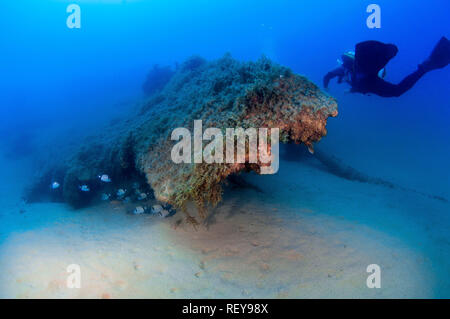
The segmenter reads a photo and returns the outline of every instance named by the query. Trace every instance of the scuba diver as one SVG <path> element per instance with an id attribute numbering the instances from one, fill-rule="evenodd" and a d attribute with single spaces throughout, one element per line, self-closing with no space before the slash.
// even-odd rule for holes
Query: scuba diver
<path id="1" fill-rule="evenodd" d="M 323 80 L 324 86 L 327 90 L 330 80 L 336 77 L 338 78 L 338 83 L 346 82 L 350 84 L 351 88 L 350 92 L 355 92 L 364 94 L 371 93 L 384 97 L 399 97 L 413 87 L 416 82 L 425 74 L 430 71 L 443 68 L 450 63 L 450 42 L 446 37 L 442 37 L 433 50 L 429 58 L 419 65 L 416 71 L 406 77 L 398 84 L 393 84 L 388 82 L 383 79 L 386 73 L 385 66 L 390 60 L 396 56 L 398 49 L 395 45 L 382 43 L 377 41 L 367 41 L 356 44 L 355 52 L 350 51 L 343 54 L 340 62 L 341 66 L 333 70 L 326 74 Z"/>

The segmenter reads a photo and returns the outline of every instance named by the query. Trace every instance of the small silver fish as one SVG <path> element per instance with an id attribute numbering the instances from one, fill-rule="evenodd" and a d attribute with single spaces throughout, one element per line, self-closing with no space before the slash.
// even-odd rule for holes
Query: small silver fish
<path id="1" fill-rule="evenodd" d="M 151 209 L 152 214 L 160 214 L 160 212 L 164 210 L 162 206 L 160 205 L 153 205 Z"/>
<path id="2" fill-rule="evenodd" d="M 159 212 L 159 216 L 164 218 L 167 217 L 170 213 L 168 210 L 164 209 Z"/>
<path id="3" fill-rule="evenodd" d="M 60 184 L 59 183 L 55 181 L 56 182 L 53 182 L 51 186 L 53 190 L 54 189 L 58 189 L 60 186 Z"/>
<path id="4" fill-rule="evenodd" d="M 120 197 L 124 196 L 126 194 L 126 190 L 120 189 L 117 191 L 117 196 Z"/>
<path id="5" fill-rule="evenodd" d="M 101 199 L 104 201 L 108 200 L 110 198 L 111 194 L 108 194 L 104 193 L 101 195 Z"/>
<path id="6" fill-rule="evenodd" d="M 140 193 L 137 198 L 139 200 L 143 200 L 147 198 L 147 194 L 145 193 Z"/>
<path id="7" fill-rule="evenodd" d="M 110 177 L 108 175 L 104 174 L 102 175 L 100 175 L 98 176 L 101 181 L 106 183 L 110 183 L 111 181 Z"/>
<path id="8" fill-rule="evenodd" d="M 137 206 L 133 212 L 133 213 L 137 215 L 142 214 L 146 211 L 145 210 L 142 206 Z"/>
<path id="9" fill-rule="evenodd" d="M 83 186 L 79 186 L 79 189 L 84 192 L 89 192 L 90 190 L 88 186 L 86 185 L 81 185 Z"/>

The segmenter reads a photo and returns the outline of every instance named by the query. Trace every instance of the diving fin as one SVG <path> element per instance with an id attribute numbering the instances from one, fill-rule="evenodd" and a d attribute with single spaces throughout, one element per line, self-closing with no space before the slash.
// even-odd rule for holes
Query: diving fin
<path id="1" fill-rule="evenodd" d="M 433 50 L 429 58 L 425 62 L 420 65 L 426 72 L 437 69 L 441 69 L 450 64 L 450 41 L 446 37 L 442 37 Z"/>
<path id="2" fill-rule="evenodd" d="M 364 76 L 373 77 L 377 77 L 379 73 L 393 57 L 395 57 L 398 52 L 398 48 L 392 44 L 387 44 L 377 41 L 366 41 L 357 44 L 355 48 L 355 69 L 356 73 Z"/>

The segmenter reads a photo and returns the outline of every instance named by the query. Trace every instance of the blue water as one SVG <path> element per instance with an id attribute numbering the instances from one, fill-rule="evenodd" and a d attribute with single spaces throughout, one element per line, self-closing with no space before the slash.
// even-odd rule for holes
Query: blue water
<path id="1" fill-rule="evenodd" d="M 122 111 L 120 102 L 142 99 L 141 86 L 149 69 L 155 64 L 173 65 L 196 53 L 208 59 L 220 58 L 226 51 L 239 60 L 255 60 L 263 54 L 321 85 L 324 74 L 336 66 L 336 59 L 346 50 L 353 49 L 356 43 L 370 39 L 397 44 L 399 54 L 388 64 L 386 81 L 398 82 L 426 58 L 441 36 L 450 37 L 449 0 L 407 1 L 316 0 L 312 1 L 220 0 L 89 1 L 5 0 L 0 2 L 0 152 L 14 158 L 22 156 L 33 158 L 33 142 L 44 136 L 56 136 L 63 130 L 70 128 L 76 131 L 93 130 L 107 119 Z M 450 67 L 427 74 L 409 92 L 398 98 L 384 98 L 345 93 L 349 87 L 331 82 L 329 93 L 337 98 L 339 103 L 339 117 L 329 120 L 328 135 L 316 147 L 337 157 L 347 164 L 371 176 L 382 178 L 406 188 L 450 199 L 450 95 Z M 436 229 L 428 230 L 428 235 L 436 239 L 429 248 L 437 266 L 436 275 L 448 286 L 436 286 L 436 297 L 450 297 L 449 276 L 444 270 L 449 264 L 450 205 L 432 204 L 420 206 L 398 202 L 404 218 L 422 224 L 431 218 Z M 381 8 L 381 29 L 369 29 L 366 25 L 366 6 L 375 1 Z M 81 6 L 81 29 L 69 29 L 66 25 L 66 8 L 72 2 Z M 349 213 L 348 218 L 358 221 L 377 220 L 387 212 L 374 210 L 360 215 Z M 407 230 L 397 236 L 412 236 Z M 383 196 L 384 190 L 372 196 Z M 395 222 L 390 231 L 395 233 Z"/>

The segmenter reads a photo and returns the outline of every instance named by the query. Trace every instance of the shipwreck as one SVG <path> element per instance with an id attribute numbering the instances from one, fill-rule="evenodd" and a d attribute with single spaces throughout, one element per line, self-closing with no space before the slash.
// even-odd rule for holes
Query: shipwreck
<path id="1" fill-rule="evenodd" d="M 251 171 L 259 173 L 265 164 L 260 161 L 229 163 L 183 162 L 175 164 L 170 155 L 175 142 L 170 136 L 175 128 L 186 128 L 193 131 L 194 121 L 201 120 L 204 127 L 214 127 L 225 132 L 226 128 L 241 128 L 245 130 L 255 128 L 279 129 L 279 141 L 283 143 L 302 143 L 312 151 L 313 144 L 326 135 L 327 119 L 338 115 L 336 100 L 322 91 L 305 77 L 295 74 L 290 70 L 263 57 L 255 62 L 239 62 L 227 54 L 222 59 L 207 61 L 199 57 L 193 57 L 178 66 L 166 84 L 151 94 L 137 112 L 122 120 L 105 126 L 98 134 L 87 139 L 65 158 L 49 165 L 28 190 L 26 196 L 30 202 L 51 198 L 64 201 L 76 208 L 92 204 L 108 194 L 114 196 L 119 188 L 123 193 L 121 197 L 131 198 L 138 187 L 139 192 L 153 192 L 155 198 L 162 203 L 166 203 L 185 213 L 189 222 L 197 224 L 197 219 L 187 213 L 186 204 L 191 201 L 197 205 L 199 218 L 205 218 L 208 205 L 215 205 L 222 199 L 223 183 L 230 175 Z M 98 177 L 106 173 L 111 182 L 104 183 Z M 56 190 L 47 187 L 56 181 L 62 186 Z M 79 189 L 81 185 L 88 187 L 89 192 Z"/>

